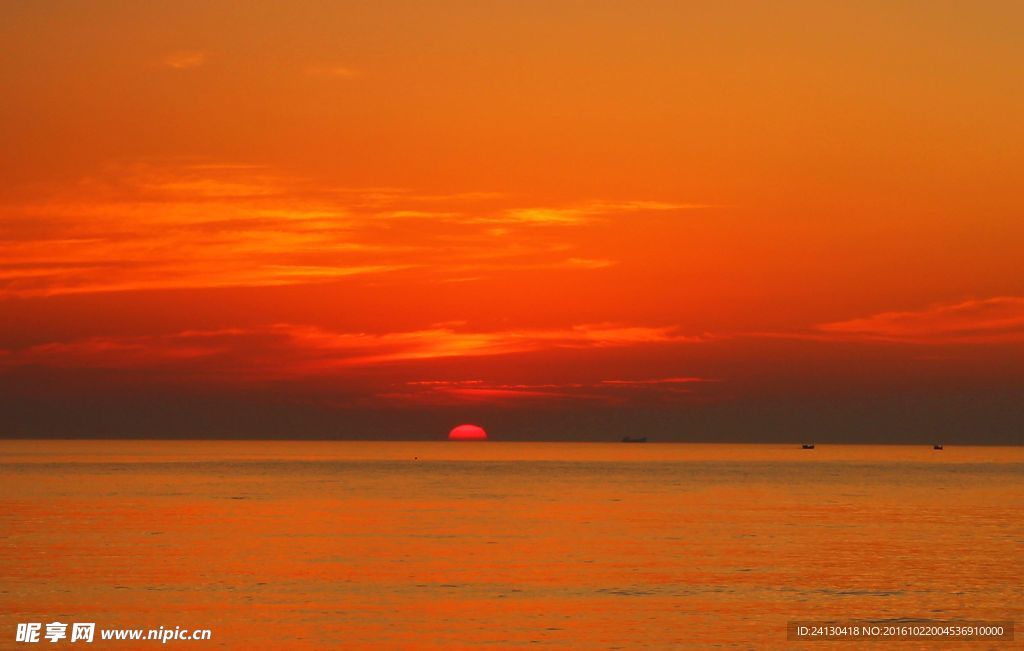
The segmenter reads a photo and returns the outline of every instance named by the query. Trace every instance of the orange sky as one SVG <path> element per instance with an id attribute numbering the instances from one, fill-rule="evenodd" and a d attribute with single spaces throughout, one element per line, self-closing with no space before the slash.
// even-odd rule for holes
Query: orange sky
<path id="1" fill-rule="evenodd" d="M 11 423 L 0 435 L 444 436 L 452 421 L 479 419 L 507 438 L 603 438 L 637 427 L 667 438 L 902 440 L 1024 441 L 1024 159 L 1024 42 L 1018 37 L 1024 9 L 1018 2 L 517 2 L 311 2 L 238 4 L 223 2 L 5 4 L 0 10 L 0 384 Z"/>

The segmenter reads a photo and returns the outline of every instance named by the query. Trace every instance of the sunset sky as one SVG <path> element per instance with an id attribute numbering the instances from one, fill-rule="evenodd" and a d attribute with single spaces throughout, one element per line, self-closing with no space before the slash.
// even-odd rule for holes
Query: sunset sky
<path id="1" fill-rule="evenodd" d="M 204 2 L 6 2 L 0 9 L 0 436 L 82 436 L 442 438 L 459 422 L 480 422 L 494 439 L 612 439 L 642 433 L 659 440 L 1024 442 L 1024 2 L 806 2 L 652 1 Z"/>

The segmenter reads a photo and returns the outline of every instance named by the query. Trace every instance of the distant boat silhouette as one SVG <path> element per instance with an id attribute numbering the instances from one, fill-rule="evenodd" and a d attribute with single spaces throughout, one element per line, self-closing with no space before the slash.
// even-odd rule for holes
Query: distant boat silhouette
<path id="1" fill-rule="evenodd" d="M 934 450 L 943 450 L 943 445 L 941 444 L 934 444 L 933 447 Z"/>
<path id="2" fill-rule="evenodd" d="M 626 436 L 622 438 L 622 442 L 627 443 L 643 443 L 647 442 L 647 437 L 634 437 Z"/>
<path id="3" fill-rule="evenodd" d="M 814 449 L 816 445 L 812 444 L 802 444 L 802 449 Z"/>

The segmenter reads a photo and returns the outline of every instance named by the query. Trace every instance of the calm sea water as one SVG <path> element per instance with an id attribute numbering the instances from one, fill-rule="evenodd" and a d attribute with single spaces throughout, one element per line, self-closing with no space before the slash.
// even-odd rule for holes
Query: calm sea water
<path id="1" fill-rule="evenodd" d="M 807 648 L 807 643 L 786 642 L 786 622 L 793 619 L 901 618 L 1019 620 L 1024 612 L 1024 449 L 828 446 L 805 452 L 796 446 L 548 443 L 0 441 L 0 648 L 15 648 L 16 622 L 95 621 L 99 626 L 212 628 L 212 641 L 168 642 L 169 646 L 212 649 L 709 648 Z M 977 642 L 942 644 L 942 648 L 996 648 Z M 131 648 L 131 643 L 111 642 L 107 648 Z"/>

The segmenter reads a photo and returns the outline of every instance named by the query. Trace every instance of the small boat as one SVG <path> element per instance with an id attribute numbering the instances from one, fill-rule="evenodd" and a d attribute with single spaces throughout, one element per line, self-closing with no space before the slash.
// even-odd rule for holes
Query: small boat
<path id="1" fill-rule="evenodd" d="M 802 444 L 801 448 L 807 450 L 811 449 L 815 449 L 815 445 L 813 444 L 808 444 L 804 443 L 806 444 Z"/>
<path id="2" fill-rule="evenodd" d="M 626 436 L 622 438 L 622 443 L 643 443 L 647 442 L 647 437 L 634 437 Z"/>
<path id="3" fill-rule="evenodd" d="M 941 444 L 934 444 L 933 446 L 933 450 L 943 450 L 943 445 Z"/>

